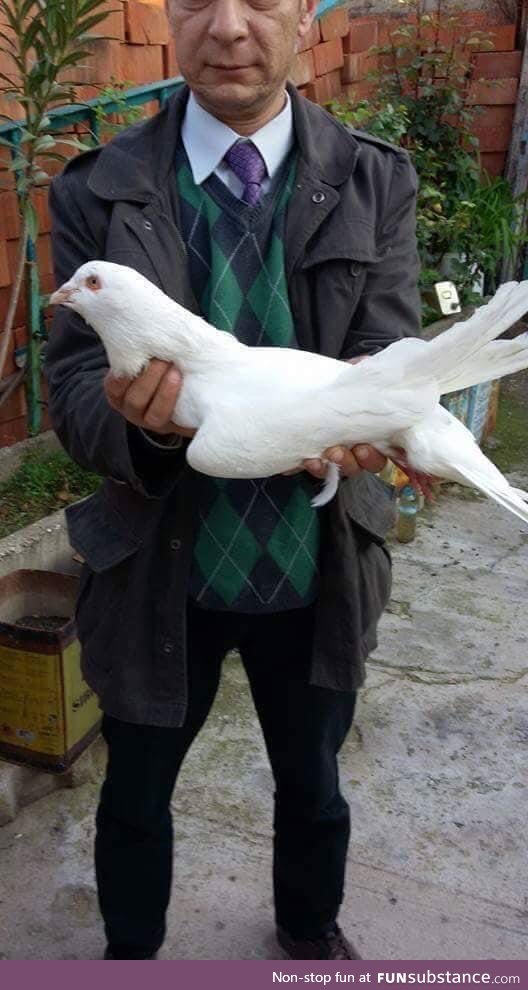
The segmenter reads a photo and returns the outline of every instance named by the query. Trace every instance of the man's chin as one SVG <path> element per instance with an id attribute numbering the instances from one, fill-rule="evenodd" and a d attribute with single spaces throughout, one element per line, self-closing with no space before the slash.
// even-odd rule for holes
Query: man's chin
<path id="1" fill-rule="evenodd" d="M 224 76 L 216 82 L 192 87 L 197 98 L 204 108 L 217 115 L 221 113 L 234 114 L 255 108 L 269 100 L 268 88 L 256 83 L 248 85 L 247 81 L 240 79 L 228 79 Z"/>

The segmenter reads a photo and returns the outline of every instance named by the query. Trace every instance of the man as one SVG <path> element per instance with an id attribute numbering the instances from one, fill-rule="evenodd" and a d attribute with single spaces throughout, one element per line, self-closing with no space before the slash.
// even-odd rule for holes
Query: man
<path id="1" fill-rule="evenodd" d="M 380 470 L 384 460 L 369 447 L 324 452 L 341 463 L 343 479 L 334 502 L 317 514 L 309 502 L 325 471 L 322 461 L 299 466 L 297 474 L 252 482 L 219 481 L 195 474 L 185 465 L 185 433 L 169 420 L 182 382 L 177 370 L 156 360 L 133 382 L 112 378 L 102 346 L 80 317 L 57 311 L 47 357 L 51 416 L 62 442 L 74 459 L 106 478 L 100 492 L 68 510 L 71 541 L 85 559 L 77 615 L 85 678 L 100 696 L 109 763 L 98 810 L 95 851 L 98 892 L 108 942 L 105 958 L 153 958 L 162 944 L 171 883 L 172 837 L 169 803 L 178 770 L 214 699 L 224 653 L 237 646 L 246 670 L 276 782 L 273 879 L 278 942 L 289 957 L 303 959 L 352 959 L 358 956 L 337 925 L 349 832 L 349 810 L 339 790 L 336 755 L 352 723 L 356 694 L 390 588 L 390 561 L 382 542 L 393 516 L 388 490 L 369 472 Z M 135 267 L 177 300 L 249 344 L 300 347 L 346 360 L 361 358 L 418 327 L 417 261 L 414 234 L 415 176 L 405 153 L 363 135 L 355 135 L 285 85 L 294 53 L 313 21 L 317 0 L 169 0 L 169 13 L 185 86 L 155 118 L 126 130 L 108 145 L 75 159 L 52 185 L 53 240 L 58 285 L 88 259 L 103 258 Z"/>

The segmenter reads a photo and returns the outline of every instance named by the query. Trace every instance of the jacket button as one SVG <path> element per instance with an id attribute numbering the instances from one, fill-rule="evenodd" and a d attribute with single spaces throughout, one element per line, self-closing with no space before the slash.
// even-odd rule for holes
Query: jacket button
<path id="1" fill-rule="evenodd" d="M 320 191 L 316 191 L 312 196 L 312 201 L 316 204 L 320 204 L 324 202 L 326 198 L 324 193 Z"/>
<path id="2" fill-rule="evenodd" d="M 152 223 L 148 220 L 144 220 L 144 228 L 147 230 L 152 230 Z"/>
<path id="3" fill-rule="evenodd" d="M 362 266 L 358 262 L 352 261 L 349 268 L 350 274 L 351 276 L 356 277 L 360 274 L 362 270 Z"/>
<path id="4" fill-rule="evenodd" d="M 174 649 L 174 644 L 172 641 L 168 640 L 163 644 L 163 653 L 168 655 L 172 653 Z"/>
<path id="5" fill-rule="evenodd" d="M 170 543 L 170 546 L 173 551 L 177 551 L 181 549 L 181 540 L 177 539 L 172 539 Z"/>

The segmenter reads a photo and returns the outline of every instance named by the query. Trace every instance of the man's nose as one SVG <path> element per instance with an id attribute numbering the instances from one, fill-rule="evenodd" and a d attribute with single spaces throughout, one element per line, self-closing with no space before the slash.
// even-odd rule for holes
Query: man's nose
<path id="1" fill-rule="evenodd" d="M 248 30 L 246 15 L 244 11 L 246 6 L 243 0 L 215 0 L 212 9 L 212 14 L 209 25 L 209 34 L 223 44 L 229 44 L 239 39 L 247 36 Z"/>

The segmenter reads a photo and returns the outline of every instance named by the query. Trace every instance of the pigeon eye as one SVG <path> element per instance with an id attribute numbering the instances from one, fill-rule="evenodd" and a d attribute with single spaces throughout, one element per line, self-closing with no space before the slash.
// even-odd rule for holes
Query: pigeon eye
<path id="1" fill-rule="evenodd" d="M 95 291 L 101 288 L 101 284 L 99 279 L 97 275 L 91 275 L 86 278 L 85 284 L 88 288 Z"/>

